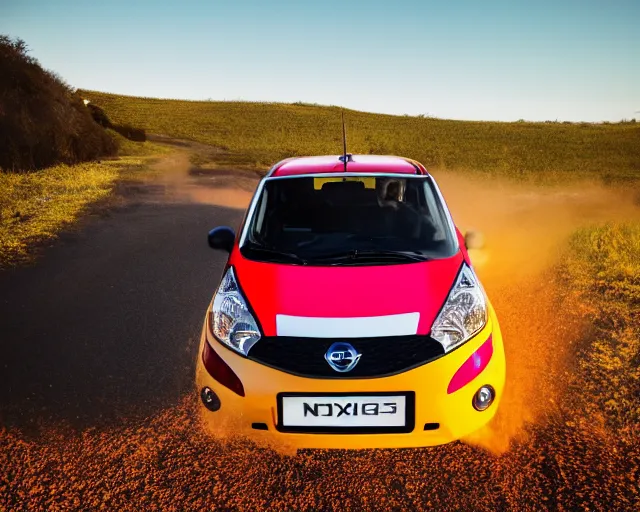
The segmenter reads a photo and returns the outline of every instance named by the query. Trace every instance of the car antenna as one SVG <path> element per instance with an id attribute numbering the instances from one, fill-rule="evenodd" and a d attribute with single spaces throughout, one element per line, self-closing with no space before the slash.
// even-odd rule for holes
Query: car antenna
<path id="1" fill-rule="evenodd" d="M 347 148 L 346 131 L 344 117 L 344 111 L 341 111 L 342 125 L 343 150 L 343 155 L 339 158 L 344 164 L 344 172 L 347 172 L 347 163 L 350 159 L 352 155 L 347 152 Z"/>

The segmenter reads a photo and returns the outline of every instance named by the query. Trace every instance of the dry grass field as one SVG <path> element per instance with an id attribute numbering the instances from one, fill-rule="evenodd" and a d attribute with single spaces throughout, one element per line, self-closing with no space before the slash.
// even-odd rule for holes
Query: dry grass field
<path id="1" fill-rule="evenodd" d="M 588 177 L 606 181 L 634 180 L 640 178 L 640 124 L 633 122 L 614 124 L 531 123 L 469 122 L 417 117 L 374 114 L 347 110 L 345 114 L 350 153 L 396 154 L 417 159 L 430 169 L 467 171 L 504 176 L 540 183 L 550 183 Z M 227 163 L 250 165 L 265 169 L 282 158 L 300 155 L 335 154 L 341 151 L 340 108 L 304 104 L 290 104 L 167 100 L 121 96 L 91 91 L 81 91 L 82 95 L 104 109 L 114 122 L 143 127 L 150 133 L 159 133 L 213 145 L 227 150 Z"/>

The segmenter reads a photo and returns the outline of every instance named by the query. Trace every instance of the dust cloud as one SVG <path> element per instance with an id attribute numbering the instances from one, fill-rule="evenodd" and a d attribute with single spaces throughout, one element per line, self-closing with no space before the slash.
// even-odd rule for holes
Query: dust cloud
<path id="1" fill-rule="evenodd" d="M 173 153 L 152 167 L 157 175 L 154 181 L 161 186 L 164 192 L 159 199 L 160 202 L 189 202 L 245 210 L 249 204 L 260 178 L 260 174 L 254 170 L 245 171 L 220 167 L 215 162 L 210 162 L 203 165 L 194 165 L 190 160 L 191 156 L 198 153 L 179 151 Z"/>
<path id="2" fill-rule="evenodd" d="M 566 186 L 537 187 L 493 179 L 489 180 L 456 173 L 434 174 L 460 231 L 477 230 L 484 234 L 485 245 L 483 249 L 469 251 L 472 262 L 496 310 L 504 338 L 507 367 L 507 380 L 504 397 L 494 421 L 487 427 L 466 440 L 499 453 L 507 451 L 512 439 L 524 435 L 523 427 L 552 412 L 560 399 L 562 374 L 570 364 L 571 341 L 579 337 L 583 327 L 579 318 L 557 309 L 562 305 L 562 291 L 556 288 L 553 266 L 561 256 L 565 241 L 571 233 L 582 226 L 610 221 L 640 219 L 640 210 L 637 205 L 637 190 L 606 187 L 590 181 Z"/>

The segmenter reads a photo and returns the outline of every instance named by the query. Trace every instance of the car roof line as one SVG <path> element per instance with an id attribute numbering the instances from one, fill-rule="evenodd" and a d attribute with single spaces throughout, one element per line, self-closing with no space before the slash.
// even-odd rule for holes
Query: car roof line
<path id="1" fill-rule="evenodd" d="M 290 157 L 283 159 L 273 165 L 267 173 L 265 177 L 271 177 L 281 166 L 290 161 L 297 159 L 299 157 Z"/>
<path id="2" fill-rule="evenodd" d="M 415 174 L 420 175 L 429 175 L 429 173 L 425 167 L 420 163 L 413 159 L 401 156 L 393 155 L 375 155 L 375 156 L 396 158 L 410 164 L 415 170 Z M 271 167 L 265 176 L 266 177 L 271 177 L 278 173 L 279 170 L 286 164 L 293 161 L 305 158 L 304 156 L 293 156 L 281 160 Z M 359 155 L 348 154 L 346 163 L 353 161 L 353 156 L 357 156 Z M 335 157 L 339 162 L 344 162 L 344 155 L 339 155 Z M 389 174 L 407 174 L 407 173 L 388 171 Z M 330 155 L 306 155 L 307 157 L 320 156 L 332 156 Z M 348 168 L 345 164 L 345 169 L 341 172 L 349 172 Z M 319 174 L 327 171 L 319 171 L 318 174 Z M 369 157 L 373 155 L 365 155 Z"/>

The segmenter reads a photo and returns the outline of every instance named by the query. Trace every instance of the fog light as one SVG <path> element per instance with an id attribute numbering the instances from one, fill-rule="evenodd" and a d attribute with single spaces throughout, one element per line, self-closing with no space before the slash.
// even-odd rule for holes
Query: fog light
<path id="1" fill-rule="evenodd" d="M 221 403 L 219 398 L 211 388 L 207 387 L 203 387 L 200 394 L 203 405 L 210 411 L 214 412 L 220 409 Z"/>
<path id="2" fill-rule="evenodd" d="M 474 395 L 472 403 L 474 408 L 479 411 L 483 411 L 487 409 L 493 402 L 495 397 L 495 391 L 493 387 L 489 385 L 483 385 Z"/>

